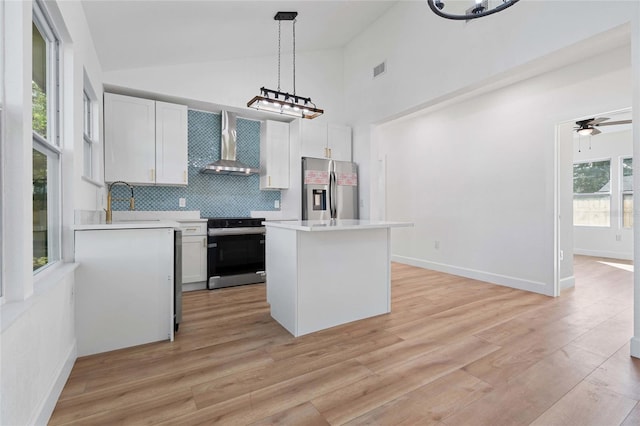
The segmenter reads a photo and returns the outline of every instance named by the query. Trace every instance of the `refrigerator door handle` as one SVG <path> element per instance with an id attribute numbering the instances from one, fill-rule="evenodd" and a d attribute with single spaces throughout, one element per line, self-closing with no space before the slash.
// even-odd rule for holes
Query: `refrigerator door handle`
<path id="1" fill-rule="evenodd" d="M 329 202 L 331 219 L 337 219 L 337 208 L 336 204 L 337 192 L 337 186 L 336 175 L 334 171 L 330 171 L 329 192 Z"/>

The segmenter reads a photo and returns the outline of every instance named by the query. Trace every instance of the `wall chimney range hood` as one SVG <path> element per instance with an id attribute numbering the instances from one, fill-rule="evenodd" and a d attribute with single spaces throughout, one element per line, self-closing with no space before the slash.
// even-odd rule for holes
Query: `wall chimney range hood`
<path id="1" fill-rule="evenodd" d="M 236 160 L 236 148 L 237 144 L 236 123 L 236 114 L 225 111 L 221 111 L 221 156 L 220 160 L 214 162 L 204 167 L 201 171 L 202 173 L 228 175 L 246 176 L 259 173 L 259 169 L 244 164 Z"/>

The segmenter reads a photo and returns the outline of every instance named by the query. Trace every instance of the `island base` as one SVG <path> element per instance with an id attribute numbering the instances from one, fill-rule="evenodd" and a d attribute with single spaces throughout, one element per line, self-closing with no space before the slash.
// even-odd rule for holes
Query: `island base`
<path id="1" fill-rule="evenodd" d="M 390 228 L 355 229 L 315 232 L 267 226 L 266 252 L 267 288 L 267 300 L 271 307 L 271 316 L 296 337 L 350 322 L 390 312 Z"/>

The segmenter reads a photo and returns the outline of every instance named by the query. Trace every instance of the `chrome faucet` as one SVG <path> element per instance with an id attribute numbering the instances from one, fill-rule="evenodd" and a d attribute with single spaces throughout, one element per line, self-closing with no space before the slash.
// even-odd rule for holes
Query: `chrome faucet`
<path id="1" fill-rule="evenodd" d="M 108 188 L 107 205 L 107 209 L 105 209 L 106 213 L 106 223 L 111 225 L 112 221 L 112 200 L 113 202 L 112 193 L 112 187 L 117 184 L 127 185 L 131 191 L 131 195 L 129 199 L 129 210 L 135 210 L 135 202 L 133 190 L 133 186 L 123 181 L 115 181 L 110 184 Z M 126 201 L 126 197 L 122 199 L 114 199 L 117 201 Z"/>

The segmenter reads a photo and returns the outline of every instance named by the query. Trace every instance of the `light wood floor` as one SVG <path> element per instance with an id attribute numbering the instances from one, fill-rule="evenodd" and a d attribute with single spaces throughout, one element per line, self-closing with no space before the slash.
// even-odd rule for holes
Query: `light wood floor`
<path id="1" fill-rule="evenodd" d="M 632 335 L 632 272 L 585 257 L 576 257 L 576 286 L 556 299 L 399 264 L 393 264 L 392 313 L 294 339 L 270 317 L 263 284 L 184 294 L 184 319 L 175 342 L 162 342 L 78 359 L 55 409 L 50 424 L 130 424 L 321 425 L 332 424 L 427 425 L 451 426 L 466 425 L 640 425 L 640 361 L 629 357 L 629 341 Z"/>

